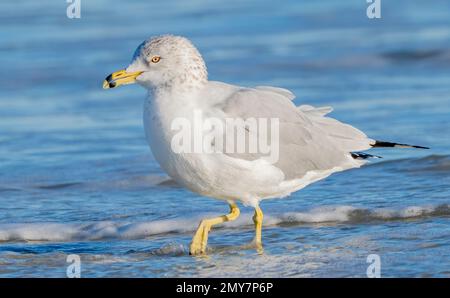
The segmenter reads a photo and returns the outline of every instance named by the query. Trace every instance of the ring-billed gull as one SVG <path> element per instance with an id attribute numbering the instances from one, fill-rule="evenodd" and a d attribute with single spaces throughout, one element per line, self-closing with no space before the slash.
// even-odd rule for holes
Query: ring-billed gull
<path id="1" fill-rule="evenodd" d="M 190 245 L 190 254 L 205 254 L 209 230 L 215 225 L 236 219 L 240 212 L 236 202 L 240 201 L 245 205 L 254 207 L 255 213 L 253 219 L 256 231 L 254 243 L 258 250 L 262 250 L 261 233 L 263 215 L 259 204 L 263 199 L 284 197 L 335 172 L 359 167 L 365 163 L 367 158 L 376 156 L 360 152 L 375 147 L 404 147 L 427 148 L 419 146 L 377 141 L 369 138 L 360 130 L 326 116 L 332 109 L 328 107 L 317 108 L 307 105 L 295 106 L 292 101 L 295 96 L 290 90 L 266 86 L 246 88 L 208 80 L 206 67 L 201 55 L 188 39 L 179 36 L 165 35 L 152 38 L 142 43 L 136 50 L 131 63 L 127 68 L 113 73 L 106 78 L 103 85 L 105 89 L 136 82 L 150 91 L 144 105 L 144 122 L 146 137 L 155 158 L 163 169 L 179 184 L 199 194 L 229 202 L 230 214 L 201 221 Z M 246 119 L 276 119 L 277 130 L 268 133 L 276 143 L 277 157 L 271 160 L 262 151 L 238 150 L 228 150 L 229 139 L 225 138 L 226 145 L 217 143 L 220 138 L 211 138 L 207 146 L 216 150 L 210 152 L 202 151 L 174 150 L 174 139 L 178 132 L 174 123 L 179 119 L 186 119 L 188 124 L 196 122 L 195 115 L 200 111 L 204 116 L 224 122 L 228 119 L 245 119 L 233 125 L 241 125 L 246 137 L 253 135 L 260 137 L 263 133 L 259 121 L 256 131 L 248 128 Z M 197 131 L 205 132 L 204 127 L 198 128 L 184 141 L 190 144 Z M 220 133 L 229 132 L 227 128 Z"/>

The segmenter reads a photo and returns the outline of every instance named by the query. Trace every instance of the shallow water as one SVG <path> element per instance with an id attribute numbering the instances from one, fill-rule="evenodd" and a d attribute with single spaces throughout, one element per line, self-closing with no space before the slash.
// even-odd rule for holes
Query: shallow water
<path id="1" fill-rule="evenodd" d="M 365 277 L 369 253 L 381 256 L 381 276 L 450 276 L 450 22 L 448 1 L 435 1 L 434 7 L 422 1 L 383 1 L 382 20 L 368 20 L 365 15 L 366 1 L 290 1 L 277 6 L 259 1 L 193 1 L 182 5 L 174 1 L 158 2 L 157 7 L 150 1 L 104 1 L 82 1 L 82 19 L 66 19 L 66 2 L 42 1 L 2 2 L 0 22 L 0 187 L 0 277 L 29 276 L 66 277 L 66 255 L 77 254 L 82 258 L 82 277 L 214 277 L 218 276 L 323 277 Z M 178 187 L 160 169 L 152 157 L 145 141 L 141 122 L 143 90 L 134 85 L 106 92 L 100 88 L 105 75 L 127 65 L 137 44 L 149 36 L 163 33 L 185 34 L 199 47 L 208 65 L 211 79 L 246 85 L 274 85 L 291 89 L 298 96 L 296 103 L 334 106 L 332 116 L 356 126 L 373 138 L 429 146 L 432 150 L 373 150 L 375 154 L 384 156 L 365 167 L 336 174 L 284 199 L 264 202 L 265 224 L 263 232 L 264 255 L 245 245 L 252 240 L 251 209 L 243 208 L 241 219 L 212 230 L 208 257 L 195 258 L 187 256 L 188 244 L 200 218 L 224 213 L 228 209 L 223 203 L 196 195 Z"/>

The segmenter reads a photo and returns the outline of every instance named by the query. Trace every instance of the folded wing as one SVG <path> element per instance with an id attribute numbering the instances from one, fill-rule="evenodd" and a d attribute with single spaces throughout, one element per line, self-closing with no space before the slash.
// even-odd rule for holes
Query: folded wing
<path id="1" fill-rule="evenodd" d="M 254 118 L 275 118 L 279 120 L 279 159 L 273 164 L 284 173 L 286 180 L 297 179 L 302 177 L 310 171 L 324 171 L 336 168 L 344 169 L 354 167 L 351 152 L 369 149 L 375 140 L 370 139 L 361 131 L 353 127 L 326 116 L 332 109 L 328 107 L 322 108 L 314 108 L 310 106 L 295 106 L 291 100 L 295 97 L 289 90 L 271 87 L 257 87 L 255 88 L 238 88 L 223 100 L 220 107 L 227 117 L 234 118 L 238 117 L 243 119 Z M 244 152 L 246 153 L 225 153 L 234 158 L 246 160 L 253 160 L 265 158 L 265 154 Z"/>

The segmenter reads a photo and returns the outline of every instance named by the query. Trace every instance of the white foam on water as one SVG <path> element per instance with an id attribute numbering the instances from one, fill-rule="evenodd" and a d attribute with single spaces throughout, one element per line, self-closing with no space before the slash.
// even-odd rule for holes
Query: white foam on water
<path id="1" fill-rule="evenodd" d="M 275 221 L 277 224 L 285 222 L 308 223 L 314 223 L 337 222 L 344 222 L 349 220 L 349 215 L 357 208 L 350 206 L 339 206 L 337 207 L 322 207 L 313 209 L 308 212 L 292 212 L 284 214 L 280 218 L 276 218 Z M 276 222 L 277 219 L 280 222 Z"/>
<path id="2" fill-rule="evenodd" d="M 193 232 L 197 227 L 200 219 L 213 217 L 213 214 L 206 215 L 187 219 L 183 218 L 134 223 L 124 222 L 105 221 L 92 223 L 16 223 L 0 224 L 0 242 L 11 241 L 53 241 L 51 242 L 102 240 L 107 239 L 141 239 L 160 234 Z M 367 209 L 345 206 L 322 207 L 303 212 L 290 212 L 274 215 L 265 215 L 264 226 L 270 226 L 292 223 L 304 224 L 331 223 L 343 223 L 347 222 L 356 223 L 363 223 L 379 221 L 399 220 L 435 216 L 450 216 L 450 204 L 443 204 L 436 206 L 410 206 L 399 210 L 385 209 Z M 227 223 L 226 227 L 232 228 L 249 227 L 253 224 L 251 219 L 252 214 L 244 213 L 237 221 Z"/>

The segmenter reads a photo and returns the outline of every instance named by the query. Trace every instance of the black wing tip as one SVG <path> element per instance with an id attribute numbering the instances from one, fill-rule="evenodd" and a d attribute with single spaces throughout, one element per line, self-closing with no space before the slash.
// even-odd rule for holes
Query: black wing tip
<path id="1" fill-rule="evenodd" d="M 404 144 L 391 142 L 379 141 L 375 141 L 375 143 L 370 145 L 374 148 L 386 148 L 390 147 L 405 148 L 409 148 L 426 149 L 430 149 L 429 147 L 414 145 Z"/>
<path id="2" fill-rule="evenodd" d="M 370 158 L 383 158 L 380 156 L 374 155 L 366 153 L 360 152 L 352 152 L 350 153 L 353 159 L 362 160 L 364 160 Z"/>
<path id="3" fill-rule="evenodd" d="M 411 147 L 414 147 L 412 148 L 425 149 L 430 149 L 430 147 L 420 146 L 415 145 Z"/>

